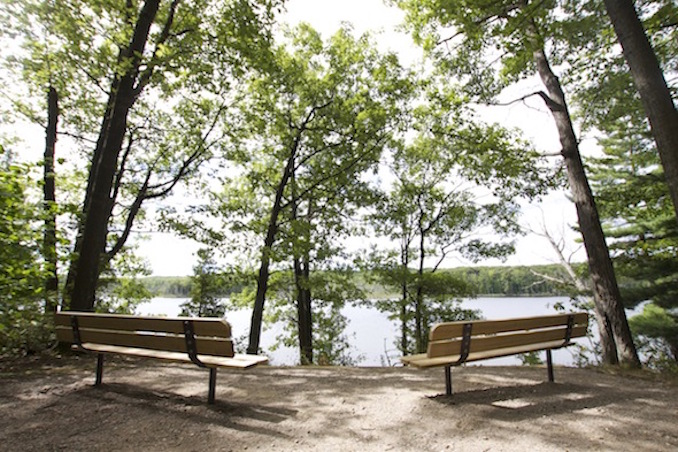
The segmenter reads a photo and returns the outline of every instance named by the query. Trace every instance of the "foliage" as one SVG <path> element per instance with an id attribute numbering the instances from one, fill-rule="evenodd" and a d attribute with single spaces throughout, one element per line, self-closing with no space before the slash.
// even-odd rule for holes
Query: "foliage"
<path id="1" fill-rule="evenodd" d="M 191 277 L 187 276 L 152 276 L 141 279 L 141 281 L 145 289 L 149 291 L 153 297 L 158 297 L 171 298 L 175 297 L 180 298 L 184 298 L 189 296 L 191 289 Z"/>
<path id="2" fill-rule="evenodd" d="M 16 162 L 5 148 L 0 145 L 0 354 L 26 354 L 44 349 L 52 338 L 49 317 L 44 314 L 44 302 L 42 298 L 43 284 L 43 272 L 40 255 L 42 236 L 39 224 L 39 205 L 31 198 L 30 175 L 31 166 Z"/>
<path id="3" fill-rule="evenodd" d="M 543 364 L 543 360 L 539 356 L 539 352 L 535 351 L 536 352 L 531 352 L 522 354 L 517 356 L 518 358 L 524 366 L 539 366 Z"/>
<path id="4" fill-rule="evenodd" d="M 469 288 L 447 275 L 436 273 L 452 256 L 475 262 L 488 257 L 504 258 L 514 251 L 508 237 L 519 232 L 516 223 L 518 211 L 516 201 L 519 197 L 533 198 L 543 193 L 548 185 L 537 153 L 514 133 L 495 124 L 484 124 L 476 121 L 464 106 L 462 97 L 452 89 L 439 87 L 435 80 L 426 81 L 422 102 L 412 110 L 412 128 L 416 135 L 404 139 L 394 151 L 390 168 L 393 181 L 390 188 L 377 205 L 371 221 L 377 233 L 400 245 L 397 252 L 375 257 L 383 266 L 386 259 L 397 259 L 387 265 L 384 281 L 402 294 L 399 302 L 393 301 L 401 323 L 400 349 L 409 352 L 408 323 L 413 322 L 415 349 L 420 353 L 426 345 L 429 325 L 438 317 L 436 313 L 441 307 L 443 293 L 451 299 L 468 296 Z M 494 234 L 502 238 L 494 240 L 483 238 Z M 514 158 L 519 152 L 523 158 Z"/>
<path id="5" fill-rule="evenodd" d="M 226 0 L 214 2 L 204 0 L 127 2 L 120 0 L 101 2 L 23 0 L 3 5 L 0 16 L 4 24 L 4 37 L 19 38 L 11 53 L 3 62 L 18 78 L 17 87 L 35 95 L 23 97 L 11 93 L 16 110 L 39 123 L 40 95 L 49 86 L 55 87 L 61 96 L 61 130 L 77 139 L 75 148 L 90 162 L 89 175 L 77 224 L 77 238 L 73 247 L 74 254 L 65 293 L 81 309 L 91 309 L 99 270 L 105 268 L 124 247 L 132 231 L 132 226 L 146 220 L 143 203 L 166 198 L 181 180 L 191 177 L 212 154 L 212 147 L 227 134 L 215 126 L 234 102 L 228 95 L 232 82 L 252 66 L 262 62 L 271 38 L 272 18 L 282 3 L 275 0 L 267 1 Z"/>
<path id="6" fill-rule="evenodd" d="M 653 303 L 648 303 L 643 308 L 642 314 L 630 318 L 629 323 L 635 335 L 640 336 L 640 349 L 646 357 L 648 366 L 655 368 L 676 368 L 678 364 L 678 316 Z"/>
<path id="7" fill-rule="evenodd" d="M 222 286 L 221 278 L 216 263 L 213 258 L 211 250 L 204 248 L 197 251 L 198 259 L 197 265 L 193 267 L 194 273 L 191 279 L 190 301 L 184 302 L 181 306 L 181 316 L 214 317 L 224 317 L 226 310 L 226 306 L 221 301 L 219 294 Z"/>
<path id="8" fill-rule="evenodd" d="M 604 134 L 599 143 L 604 153 L 602 157 L 589 159 L 593 185 L 598 200 L 599 210 L 608 237 L 612 238 L 610 248 L 614 258 L 615 270 L 620 276 L 620 288 L 627 308 L 648 300 L 652 303 L 630 322 L 646 355 L 651 357 L 658 354 L 647 350 L 659 350 L 662 342 L 666 345 L 672 340 L 670 330 L 652 329 L 657 313 L 663 309 L 675 309 L 678 292 L 678 269 L 677 265 L 678 231 L 673 207 L 653 138 L 637 92 L 609 25 L 605 23 L 604 33 L 599 33 L 595 45 L 576 54 L 575 64 L 586 60 L 588 70 L 585 76 L 573 78 L 586 126 L 596 128 Z M 659 57 L 669 71 L 675 68 L 678 60 L 675 42 L 676 26 L 669 26 L 670 18 L 675 15 L 675 6 L 660 2 L 639 2 L 639 12 Z M 668 335 L 662 339 L 660 331 Z"/>
<path id="9" fill-rule="evenodd" d="M 368 174 L 376 172 L 381 154 L 400 126 L 400 110 L 410 96 L 411 82 L 393 54 L 380 55 L 369 36 L 355 37 L 347 25 L 326 41 L 311 27 L 303 24 L 295 29 L 286 31 L 284 42 L 273 48 L 270 64 L 266 71 L 252 72 L 243 87 L 245 91 L 238 104 L 238 122 L 230 123 L 231 140 L 223 145 L 224 156 L 230 171 L 223 177 L 223 190 L 212 193 L 209 204 L 195 208 L 198 212 L 221 218 L 222 230 L 206 226 L 209 222 L 196 215 L 186 221 L 171 220 L 172 226 L 199 239 L 215 244 L 228 236 L 227 245 L 219 247 L 247 266 L 259 255 L 259 267 L 250 344 L 253 349 L 258 347 L 259 319 L 262 315 L 266 298 L 277 296 L 268 287 L 271 272 L 294 268 L 298 295 L 303 291 L 308 304 L 316 289 L 314 272 L 321 272 L 345 260 L 342 241 L 357 229 L 360 209 L 370 202 L 372 192 Z M 324 310 L 318 304 L 319 310 L 327 313 L 338 312 L 335 308 Z M 298 304 L 301 296 L 294 296 L 289 303 Z M 300 323 L 309 324 L 308 319 L 301 319 Z"/>
<path id="10" fill-rule="evenodd" d="M 150 301 L 153 295 L 145 286 L 142 278 L 148 275 L 149 271 L 144 261 L 136 257 L 131 250 L 124 249 L 120 252 L 106 269 L 102 273 L 99 283 L 97 294 L 96 307 L 97 312 L 127 314 L 134 314 L 138 305 Z"/>
<path id="11" fill-rule="evenodd" d="M 453 274 L 466 282 L 479 295 L 530 296 L 554 296 L 573 295 L 571 286 L 558 283 L 556 280 L 567 280 L 567 275 L 560 265 L 553 264 L 551 265 L 523 266 L 489 267 L 480 266 L 476 267 L 461 267 L 442 270 Z M 577 270 L 583 272 L 587 271 L 585 263 L 574 264 Z M 543 275 L 546 275 L 554 279 L 544 279 Z"/>

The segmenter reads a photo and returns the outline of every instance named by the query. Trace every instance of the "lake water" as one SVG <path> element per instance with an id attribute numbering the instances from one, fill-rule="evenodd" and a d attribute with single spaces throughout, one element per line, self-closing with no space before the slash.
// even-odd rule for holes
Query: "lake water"
<path id="1" fill-rule="evenodd" d="M 359 358 L 357 366 L 386 366 L 398 364 L 400 355 L 395 346 L 395 339 L 399 328 L 395 322 L 389 321 L 386 315 L 372 308 L 348 306 L 342 309 L 349 321 L 346 333 L 351 345 L 351 357 Z M 463 308 L 480 310 L 483 318 L 494 319 L 552 314 L 557 312 L 554 307 L 557 303 L 562 303 L 569 312 L 573 310 L 568 297 L 551 297 L 509 298 L 498 297 L 469 299 L 463 302 Z M 262 353 L 268 356 L 272 365 L 293 365 L 298 364 L 299 354 L 296 348 L 280 347 L 274 351 L 267 350 L 275 343 L 276 337 L 282 330 L 282 325 L 273 325 L 263 331 L 261 341 Z M 137 310 L 140 315 L 154 315 L 179 316 L 180 305 L 188 300 L 183 298 L 154 298 L 151 302 L 140 305 Z M 227 313 L 226 318 L 232 326 L 233 336 L 238 344 L 245 346 L 250 325 L 251 310 L 240 310 Z M 570 365 L 574 363 L 572 352 L 566 348 L 552 351 L 555 364 Z M 515 356 L 511 356 L 482 361 L 480 365 L 518 365 L 522 362 Z M 575 341 L 590 346 L 588 338 L 580 338 Z M 634 311 L 629 311 L 626 315 L 633 315 Z M 542 351 L 541 358 L 545 359 Z"/>

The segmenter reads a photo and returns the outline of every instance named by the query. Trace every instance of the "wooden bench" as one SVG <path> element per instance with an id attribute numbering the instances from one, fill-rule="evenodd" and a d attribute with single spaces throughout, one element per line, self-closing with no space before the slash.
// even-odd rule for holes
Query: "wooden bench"
<path id="1" fill-rule="evenodd" d="M 451 367 L 465 363 L 493 358 L 537 351 L 546 350 L 548 378 L 550 382 L 554 381 L 552 358 L 551 350 L 571 345 L 571 338 L 581 337 L 587 335 L 588 313 L 574 313 L 534 317 L 498 320 L 461 321 L 436 324 L 430 331 L 427 353 L 406 356 L 400 359 L 405 364 L 420 368 L 445 366 L 446 394 L 452 395 Z"/>
<path id="2" fill-rule="evenodd" d="M 96 385 L 100 385 L 102 381 L 104 354 L 118 354 L 183 362 L 191 362 L 199 366 L 210 370 L 209 380 L 208 403 L 213 404 L 215 400 L 216 370 L 220 367 L 244 369 L 269 361 L 265 356 L 235 354 L 233 344 L 230 325 L 224 320 L 216 318 L 191 318 L 187 317 L 165 318 L 63 311 L 55 315 L 56 332 L 58 341 L 74 344 L 72 348 L 97 354 Z"/>

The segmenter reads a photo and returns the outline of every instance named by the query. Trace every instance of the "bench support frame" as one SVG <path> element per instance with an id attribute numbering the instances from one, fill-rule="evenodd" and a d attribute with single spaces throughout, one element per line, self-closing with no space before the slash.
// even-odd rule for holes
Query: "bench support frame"
<path id="1" fill-rule="evenodd" d="M 216 367 L 206 366 L 198 357 L 197 348 L 193 324 L 191 320 L 188 319 L 183 322 L 185 339 L 187 352 L 191 361 L 200 368 L 209 368 L 208 404 L 215 404 L 216 383 L 217 371 Z M 71 315 L 70 320 L 73 333 L 74 344 L 80 351 L 92 352 L 83 346 L 81 339 L 77 316 Z M 97 353 L 97 357 L 95 386 L 100 386 L 102 383 L 103 375 L 104 353 Z"/>
<path id="2" fill-rule="evenodd" d="M 446 395 L 450 396 L 453 394 L 452 383 L 451 368 L 454 366 L 458 366 L 464 363 L 468 357 L 470 350 L 472 329 L 473 323 L 467 323 L 463 325 L 462 340 L 459 360 L 455 362 L 444 366 L 445 372 Z M 571 338 L 575 320 L 574 315 L 568 315 L 567 324 L 565 331 L 563 343 L 560 347 L 570 345 Z M 552 349 L 545 349 L 546 354 L 548 381 L 555 382 L 552 355 Z"/>
<path id="3" fill-rule="evenodd" d="M 463 327 L 462 339 L 461 348 L 461 353 L 459 358 L 457 362 L 445 366 L 445 370 L 446 392 L 447 395 L 452 395 L 452 390 L 451 367 L 460 365 L 464 363 L 468 357 L 470 352 L 470 348 L 472 329 L 473 323 L 466 323 Z"/>
<path id="4" fill-rule="evenodd" d="M 103 372 L 104 354 L 102 353 L 98 353 L 97 356 L 96 378 L 95 382 L 95 386 L 100 386 L 102 383 Z"/>

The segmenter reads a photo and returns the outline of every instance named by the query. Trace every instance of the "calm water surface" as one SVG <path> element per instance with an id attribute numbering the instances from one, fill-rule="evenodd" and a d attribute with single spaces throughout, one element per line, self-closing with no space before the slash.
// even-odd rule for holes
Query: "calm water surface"
<path id="1" fill-rule="evenodd" d="M 385 366 L 398 364 L 400 355 L 395 346 L 398 327 L 396 323 L 388 320 L 386 315 L 372 308 L 347 306 L 343 312 L 349 320 L 347 334 L 351 347 L 350 355 L 356 359 L 359 366 Z M 463 308 L 480 310 L 483 318 L 494 319 L 552 314 L 557 312 L 553 305 L 561 303 L 569 310 L 573 310 L 568 297 L 506 298 L 471 298 L 463 302 Z M 268 350 L 275 342 L 282 329 L 281 325 L 273 325 L 262 332 L 261 346 L 273 365 L 294 365 L 298 363 L 298 350 L 291 348 L 281 347 L 274 351 Z M 158 315 L 175 316 L 179 315 L 180 307 L 187 299 L 177 298 L 155 298 L 150 302 L 139 306 L 138 313 L 144 315 Z M 251 311 L 247 310 L 231 311 L 225 316 L 232 326 L 235 343 L 244 349 L 249 329 Z M 567 348 L 553 351 L 554 363 L 568 365 L 573 363 L 573 356 Z M 521 363 L 517 357 L 512 356 L 483 361 L 481 365 L 517 365 Z M 576 341 L 589 346 L 587 338 L 581 338 Z M 633 311 L 626 314 L 632 315 Z"/>

